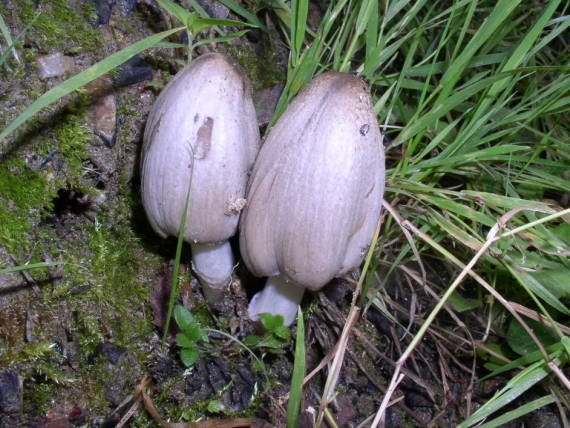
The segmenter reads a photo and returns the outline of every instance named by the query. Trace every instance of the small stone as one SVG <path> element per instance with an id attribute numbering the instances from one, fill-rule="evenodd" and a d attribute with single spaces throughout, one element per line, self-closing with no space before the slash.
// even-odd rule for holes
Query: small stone
<path id="1" fill-rule="evenodd" d="M 229 15 L 229 9 L 219 1 L 211 0 L 198 0 L 198 2 L 204 9 L 211 18 L 220 19 L 227 19 Z"/>
<path id="2" fill-rule="evenodd" d="M 96 11 L 97 15 L 97 19 L 92 24 L 95 28 L 99 28 L 108 24 L 112 13 L 112 8 L 116 1 L 117 0 L 90 0 L 94 7 Z"/>
<path id="3" fill-rule="evenodd" d="M 151 66 L 138 56 L 135 56 L 121 65 L 118 70 L 118 74 L 114 77 L 114 86 L 118 88 L 138 83 L 147 80 L 152 80 L 153 75 Z"/>
<path id="4" fill-rule="evenodd" d="M 0 426 L 18 426 L 21 418 L 23 405 L 22 378 L 13 370 L 8 369 L 0 371 Z"/>
<path id="5" fill-rule="evenodd" d="M 266 126 L 271 120 L 275 111 L 278 101 L 283 89 L 283 84 L 279 84 L 272 87 L 253 92 L 253 98 L 255 107 L 257 114 L 258 122 L 259 126 Z"/>
<path id="6" fill-rule="evenodd" d="M 84 87 L 90 95 L 94 98 L 100 97 L 111 94 L 113 91 L 113 80 L 109 74 L 105 74 L 90 82 Z"/>
<path id="7" fill-rule="evenodd" d="M 118 0 L 118 5 L 120 10 L 124 17 L 128 15 L 133 11 L 136 6 L 137 2 L 137 0 Z"/>
<path id="8" fill-rule="evenodd" d="M 107 358 L 112 365 L 117 365 L 121 359 L 121 358 L 126 351 L 126 349 L 109 342 L 103 342 L 98 344 L 95 350 L 95 354 L 98 356 L 102 356 Z"/>
<path id="9" fill-rule="evenodd" d="M 93 130 L 95 134 L 101 138 L 107 147 L 114 147 L 116 140 L 116 116 L 117 110 L 115 98 L 114 94 L 110 94 L 97 99 L 89 111 L 87 117 L 88 124 Z"/>
<path id="10" fill-rule="evenodd" d="M 41 56 L 36 59 L 39 67 L 39 74 L 41 79 L 46 79 L 63 75 L 70 71 L 74 65 L 73 57 L 65 56 L 61 53 L 52 54 Z"/>

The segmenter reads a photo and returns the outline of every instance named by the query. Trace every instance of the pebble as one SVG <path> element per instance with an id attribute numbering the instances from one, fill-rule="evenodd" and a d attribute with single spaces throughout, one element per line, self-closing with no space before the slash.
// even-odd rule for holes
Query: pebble
<path id="1" fill-rule="evenodd" d="M 274 86 L 254 92 L 253 97 L 255 108 L 257 113 L 258 123 L 260 127 L 268 124 L 271 120 L 275 111 L 278 101 L 283 89 L 282 83 Z"/>
<path id="2" fill-rule="evenodd" d="M 15 371 L 8 369 L 0 371 L 0 426 L 16 426 L 19 424 L 22 413 L 23 404 L 22 379 Z"/>
<path id="3" fill-rule="evenodd" d="M 153 75 L 151 66 L 138 56 L 135 56 L 124 63 L 118 68 L 118 72 L 113 81 L 115 87 L 118 88 L 138 83 L 147 80 L 152 81 Z"/>
<path id="4" fill-rule="evenodd" d="M 118 0 L 118 5 L 120 10 L 124 17 L 128 15 L 133 11 L 136 6 L 138 1 L 136 0 Z"/>
<path id="5" fill-rule="evenodd" d="M 120 362 L 121 358 L 125 353 L 126 349 L 110 342 L 103 342 L 98 344 L 95 350 L 95 355 L 104 357 L 108 359 L 111 364 L 116 365 Z"/>
<path id="6" fill-rule="evenodd" d="M 227 19 L 229 15 L 229 9 L 219 1 L 209 0 L 198 0 L 198 2 L 204 9 L 211 18 L 220 19 Z"/>
<path id="7" fill-rule="evenodd" d="M 95 134 L 101 138 L 107 147 L 114 147 L 116 140 L 117 112 L 116 100 L 113 91 L 113 81 L 109 74 L 99 77 L 84 87 L 93 98 L 93 104 L 87 114 L 87 124 L 93 130 Z"/>
<path id="8" fill-rule="evenodd" d="M 46 55 L 36 58 L 39 68 L 39 72 L 40 78 L 45 79 L 64 75 L 70 71 L 74 66 L 74 62 L 73 57 L 65 56 L 61 53 L 53 53 L 55 54 Z"/>
<path id="9" fill-rule="evenodd" d="M 116 1 L 117 0 L 89 0 L 95 8 L 97 14 L 97 18 L 92 24 L 95 28 L 99 28 L 108 24 L 112 13 L 112 8 Z"/>
<path id="10" fill-rule="evenodd" d="M 88 123 L 93 130 L 95 134 L 101 138 L 107 147 L 112 148 L 116 142 L 116 126 L 117 122 L 116 118 L 117 110 L 115 96 L 110 94 L 99 98 L 95 101 L 88 113 L 87 118 Z"/>

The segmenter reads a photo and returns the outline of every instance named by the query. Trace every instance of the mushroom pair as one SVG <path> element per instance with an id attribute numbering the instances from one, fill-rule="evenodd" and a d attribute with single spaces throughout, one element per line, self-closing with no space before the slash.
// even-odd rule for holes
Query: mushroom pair
<path id="1" fill-rule="evenodd" d="M 269 277 L 266 287 L 252 298 L 249 309 L 250 318 L 255 319 L 263 312 L 284 315 L 285 325 L 292 324 L 305 289 L 318 290 L 332 279 L 357 267 L 365 255 L 379 218 L 384 185 L 384 158 L 381 137 L 369 94 L 362 80 L 346 73 L 328 72 L 316 78 L 290 105 L 270 132 L 258 155 L 248 185 L 247 198 L 240 225 L 240 248 L 245 264 L 255 275 Z M 192 245 L 194 267 L 210 303 L 216 299 L 230 280 L 233 260 L 227 239 L 235 233 L 244 198 L 248 171 L 253 164 L 259 143 L 259 135 L 247 80 L 230 60 L 218 54 L 209 54 L 199 58 L 177 76 L 160 95 L 148 119 L 143 149 L 142 188 L 144 205 L 153 228 L 162 236 L 177 235 L 191 178 L 190 203 L 185 239 Z"/>

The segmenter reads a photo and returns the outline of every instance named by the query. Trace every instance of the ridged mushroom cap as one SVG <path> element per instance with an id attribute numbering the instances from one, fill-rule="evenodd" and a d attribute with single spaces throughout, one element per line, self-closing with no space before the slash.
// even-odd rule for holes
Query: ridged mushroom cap
<path id="1" fill-rule="evenodd" d="M 233 60 L 220 54 L 207 54 L 198 58 L 176 75 L 160 94 L 150 113 L 145 130 L 142 154 L 142 201 L 152 227 L 162 237 L 178 235 L 188 187 L 191 180 L 191 194 L 184 239 L 189 242 L 210 243 L 223 241 L 235 234 L 240 211 L 243 206 L 248 174 L 259 148 L 259 132 L 248 79 Z"/>
<path id="2" fill-rule="evenodd" d="M 248 202 L 240 223 L 240 246 L 243 259 L 252 272 L 259 276 L 275 276 L 279 275 L 313 290 L 319 289 L 333 278 L 342 275 L 360 264 L 367 250 L 380 214 L 385 178 L 384 154 L 380 133 L 368 90 L 361 79 L 345 73 L 327 72 L 316 78 L 289 106 L 270 133 L 262 147 L 255 164 L 248 190 Z"/>

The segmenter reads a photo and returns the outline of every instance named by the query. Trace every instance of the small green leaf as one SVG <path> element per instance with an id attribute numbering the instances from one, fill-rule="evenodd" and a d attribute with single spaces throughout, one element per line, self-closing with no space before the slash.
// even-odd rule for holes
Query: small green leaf
<path id="1" fill-rule="evenodd" d="M 196 42 L 191 45 L 193 49 L 199 46 L 212 43 L 223 43 L 231 41 L 237 38 L 241 38 L 251 30 L 243 30 L 241 31 L 235 32 L 228 34 L 225 36 L 209 39 L 203 39 Z"/>
<path id="2" fill-rule="evenodd" d="M 281 350 L 283 343 L 284 342 L 273 335 L 269 335 L 264 337 L 263 338 L 257 345 L 257 347 L 262 347 L 271 349 L 276 350 Z"/>
<path id="3" fill-rule="evenodd" d="M 277 328 L 284 325 L 284 317 L 281 315 L 275 315 L 268 313 L 260 313 L 259 317 L 265 329 L 272 332 Z"/>
<path id="4" fill-rule="evenodd" d="M 178 333 L 176 337 L 177 342 L 178 346 L 185 348 L 195 348 L 196 346 L 196 341 L 193 340 L 186 335 L 181 333 Z"/>
<path id="5" fill-rule="evenodd" d="M 189 310 L 182 306 L 177 305 L 174 310 L 174 315 L 176 322 L 178 326 L 182 331 L 186 332 L 191 325 L 196 324 L 196 322 L 193 316 Z"/>
<path id="6" fill-rule="evenodd" d="M 184 332 L 190 339 L 197 342 L 203 339 L 204 337 L 204 333 L 198 324 L 191 324 Z"/>
<path id="7" fill-rule="evenodd" d="M 507 334 L 507 341 L 509 345 L 514 351 L 520 355 L 526 355 L 538 349 L 537 345 L 528 334 L 521 324 L 513 319 L 510 324 Z M 548 327 L 541 323 L 532 320 L 528 320 L 527 323 L 532 329 L 537 337 L 544 346 L 549 346 L 555 343 L 559 342 L 559 338 L 554 329 Z"/>
<path id="8" fill-rule="evenodd" d="M 286 341 L 290 339 L 291 335 L 291 331 L 288 327 L 282 326 L 277 326 L 273 331 L 274 334 L 278 337 Z"/>
<path id="9" fill-rule="evenodd" d="M 185 366 L 189 367 L 193 366 L 195 362 L 199 359 L 199 350 L 196 348 L 185 348 L 180 351 L 180 356 L 182 361 Z"/>
<path id="10" fill-rule="evenodd" d="M 448 300 L 454 310 L 460 312 L 465 312 L 479 307 L 482 305 L 482 301 L 479 299 L 468 299 L 463 297 L 459 293 L 455 292 L 450 296 L 449 300 Z"/>
<path id="11" fill-rule="evenodd" d="M 557 238 L 561 240 L 569 246 L 570 246 L 570 224 L 566 223 L 563 223 L 558 226 L 554 228 L 552 232 L 557 236 Z"/>
<path id="12" fill-rule="evenodd" d="M 250 346 L 255 346 L 261 341 L 261 337 L 256 335 L 249 335 L 245 337 L 243 341 L 245 345 Z"/>
<path id="13" fill-rule="evenodd" d="M 563 336 L 561 342 L 565 349 L 568 355 L 569 354 L 570 356 L 570 339 L 567 335 Z"/>

